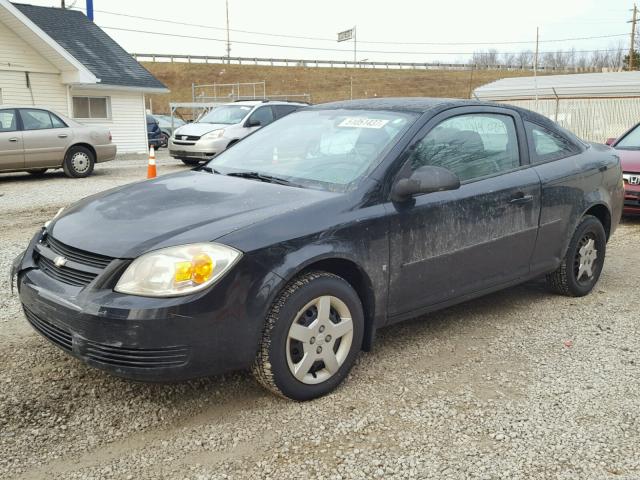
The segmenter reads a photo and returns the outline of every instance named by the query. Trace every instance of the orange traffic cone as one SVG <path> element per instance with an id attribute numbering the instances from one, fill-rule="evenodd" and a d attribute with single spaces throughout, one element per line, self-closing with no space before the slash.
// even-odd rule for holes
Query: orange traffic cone
<path id="1" fill-rule="evenodd" d="M 148 164 L 147 177 L 148 179 L 155 178 L 157 175 L 156 162 L 155 153 L 153 145 L 150 145 L 149 150 L 149 157 Z"/>

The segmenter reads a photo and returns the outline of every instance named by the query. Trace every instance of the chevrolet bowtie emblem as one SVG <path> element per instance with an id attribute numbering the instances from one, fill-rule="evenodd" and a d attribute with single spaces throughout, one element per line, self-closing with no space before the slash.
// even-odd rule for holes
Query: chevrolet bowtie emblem
<path id="1" fill-rule="evenodd" d="M 65 266 L 67 262 L 67 260 L 65 257 L 61 256 L 57 256 L 56 258 L 55 256 L 54 262 L 55 266 L 60 268 L 61 267 Z"/>

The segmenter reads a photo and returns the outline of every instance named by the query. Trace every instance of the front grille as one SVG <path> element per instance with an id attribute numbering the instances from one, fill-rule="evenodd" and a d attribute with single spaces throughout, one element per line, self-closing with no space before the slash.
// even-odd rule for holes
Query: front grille
<path id="1" fill-rule="evenodd" d="M 28 309 L 29 308 L 24 307 L 24 312 L 27 319 L 34 329 L 39 333 L 50 341 L 66 351 L 71 352 L 72 350 L 72 337 L 70 333 L 45 321 Z"/>
<path id="2" fill-rule="evenodd" d="M 36 264 L 41 271 L 51 277 L 63 283 L 74 286 L 83 287 L 90 283 L 110 264 L 113 258 L 102 255 L 96 254 L 65 245 L 49 235 L 45 235 L 41 242 L 36 247 L 35 260 Z M 63 257 L 67 264 L 58 267 L 55 262 L 56 257 Z"/>
<path id="3" fill-rule="evenodd" d="M 184 365 L 188 359 L 188 349 L 185 347 L 170 347 L 155 349 L 140 349 L 126 348 L 102 344 L 90 341 L 86 341 L 85 353 L 86 357 L 98 362 L 118 367 L 141 368 L 159 368 L 178 367 Z"/>
<path id="4" fill-rule="evenodd" d="M 197 141 L 202 137 L 198 136 L 186 136 L 186 138 L 185 139 L 183 135 L 179 135 L 174 138 L 174 144 L 176 140 L 177 141 L 193 141 L 193 142 Z"/>
<path id="5" fill-rule="evenodd" d="M 38 255 L 36 263 L 39 269 L 49 276 L 61 282 L 75 286 L 86 286 L 98 276 L 95 273 L 85 272 L 64 266 L 62 267 L 58 267 L 50 260 L 42 255 Z"/>
<path id="6" fill-rule="evenodd" d="M 47 235 L 43 240 L 43 244 L 51 249 L 55 253 L 64 257 L 69 260 L 82 264 L 102 269 L 106 268 L 112 260 L 112 258 L 105 256 L 88 252 L 68 246 L 58 241 L 49 235 Z"/>

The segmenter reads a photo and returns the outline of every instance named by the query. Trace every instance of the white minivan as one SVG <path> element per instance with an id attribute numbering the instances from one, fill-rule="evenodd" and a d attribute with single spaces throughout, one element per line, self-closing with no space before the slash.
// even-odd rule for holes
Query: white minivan
<path id="1" fill-rule="evenodd" d="M 280 101 L 258 100 L 244 100 L 221 105 L 212 110 L 197 121 L 180 127 L 174 133 L 169 142 L 169 152 L 172 157 L 179 159 L 188 165 L 196 165 L 213 157 L 254 131 L 272 122 L 308 105 L 304 103 Z"/>

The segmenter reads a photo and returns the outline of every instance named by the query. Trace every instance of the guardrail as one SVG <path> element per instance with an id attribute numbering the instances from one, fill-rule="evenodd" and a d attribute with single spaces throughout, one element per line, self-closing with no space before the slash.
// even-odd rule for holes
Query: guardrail
<path id="1" fill-rule="evenodd" d="M 484 65 L 464 63 L 416 62 L 402 62 L 350 61 L 307 59 L 240 57 L 164 54 L 144 53 L 134 53 L 130 54 L 138 61 L 165 62 L 230 64 L 245 65 L 284 66 L 313 67 L 344 68 L 402 69 L 437 70 L 512 70 L 533 71 L 533 65 L 528 66 L 516 65 Z M 549 67 L 539 66 L 538 70 L 543 72 L 550 71 L 591 72 L 599 71 L 602 69 L 575 67 Z"/>

